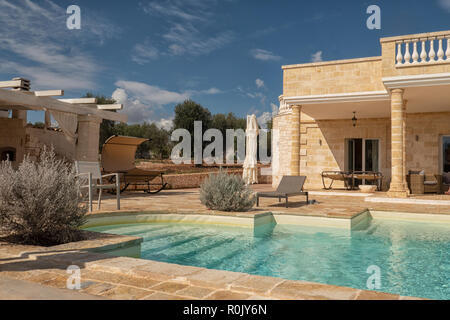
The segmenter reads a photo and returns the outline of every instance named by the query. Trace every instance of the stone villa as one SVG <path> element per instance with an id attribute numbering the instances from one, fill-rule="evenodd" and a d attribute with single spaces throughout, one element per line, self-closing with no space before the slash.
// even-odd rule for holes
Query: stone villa
<path id="1" fill-rule="evenodd" d="M 280 97 L 280 112 L 274 119 L 274 129 L 278 129 L 278 138 L 274 139 L 273 182 L 275 187 L 283 175 L 307 175 L 306 189 L 323 189 L 321 173 L 325 171 L 374 171 L 383 173 L 383 188 L 390 196 L 405 197 L 409 193 L 405 177 L 410 170 L 418 170 L 430 174 L 440 174 L 450 171 L 450 31 L 444 31 L 385 38 L 380 39 L 382 56 L 354 59 L 283 66 L 283 93 Z"/>

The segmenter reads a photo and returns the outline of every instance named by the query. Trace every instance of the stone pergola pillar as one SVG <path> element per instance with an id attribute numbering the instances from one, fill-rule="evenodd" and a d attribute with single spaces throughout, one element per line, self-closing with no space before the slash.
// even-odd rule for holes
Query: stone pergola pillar
<path id="1" fill-rule="evenodd" d="M 295 105 L 297 106 L 292 106 L 292 112 L 290 116 L 291 138 L 292 140 L 291 151 L 290 174 L 293 176 L 300 176 L 300 116 L 301 106 Z"/>
<path id="2" fill-rule="evenodd" d="M 407 197 L 408 195 L 405 172 L 405 130 L 406 124 L 405 120 L 406 114 L 405 110 L 406 106 L 403 99 L 404 89 L 393 89 L 391 92 L 391 161 L 392 168 L 391 173 L 391 183 L 388 195 L 392 197 Z"/>
<path id="3" fill-rule="evenodd" d="M 76 148 L 76 160 L 85 161 L 98 161 L 99 147 L 99 140 L 100 126 L 102 119 L 98 117 L 91 115 L 84 116 L 78 115 L 78 138 Z"/>

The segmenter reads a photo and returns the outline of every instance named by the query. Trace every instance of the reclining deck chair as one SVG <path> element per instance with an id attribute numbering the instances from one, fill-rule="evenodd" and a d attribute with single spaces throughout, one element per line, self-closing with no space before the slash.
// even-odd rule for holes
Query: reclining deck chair
<path id="1" fill-rule="evenodd" d="M 130 185 L 138 186 L 139 185 L 148 186 L 144 191 L 151 194 L 158 193 L 166 187 L 167 183 L 164 183 L 163 177 L 164 171 L 150 170 L 144 170 L 135 167 L 135 154 L 138 146 L 149 139 L 121 136 L 116 135 L 107 139 L 102 148 L 102 154 L 101 159 L 103 171 L 107 173 L 117 172 L 121 174 L 121 181 L 124 185 L 121 190 L 121 192 L 125 191 Z M 161 183 L 151 183 L 156 177 L 161 177 Z M 157 186 L 156 190 L 152 191 L 150 186 Z"/>
<path id="2" fill-rule="evenodd" d="M 309 203 L 308 198 L 308 192 L 303 192 L 303 186 L 306 180 L 306 176 L 283 176 L 281 181 L 276 191 L 272 192 L 258 192 L 256 196 L 257 198 L 257 206 L 259 206 L 259 197 L 278 198 L 280 203 L 282 198 L 284 198 L 286 203 L 286 209 L 288 206 L 288 197 L 290 196 L 305 195 L 307 204 Z"/>

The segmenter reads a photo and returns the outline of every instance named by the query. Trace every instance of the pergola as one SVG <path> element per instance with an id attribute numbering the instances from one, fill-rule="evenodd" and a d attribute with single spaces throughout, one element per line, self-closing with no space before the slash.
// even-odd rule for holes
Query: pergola
<path id="1" fill-rule="evenodd" d="M 58 122 L 59 126 L 66 136 L 76 144 L 76 160 L 98 161 L 99 127 L 102 119 L 123 122 L 127 122 L 127 116 L 113 111 L 122 109 L 124 105 L 116 104 L 98 105 L 96 98 L 62 99 L 57 99 L 52 97 L 65 95 L 63 90 L 30 91 L 30 81 L 22 78 L 15 78 L 9 81 L 0 81 L 0 111 L 7 111 L 12 110 L 12 118 L 20 119 L 24 119 L 24 126 L 27 122 L 27 110 L 45 111 L 45 128 L 50 127 L 50 114 Z"/>

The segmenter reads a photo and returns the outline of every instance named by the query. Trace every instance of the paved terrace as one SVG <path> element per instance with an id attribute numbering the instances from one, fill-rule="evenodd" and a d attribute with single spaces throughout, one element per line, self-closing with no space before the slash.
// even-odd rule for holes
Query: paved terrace
<path id="1" fill-rule="evenodd" d="M 285 214 L 330 217 L 339 218 L 351 218 L 368 209 L 371 210 L 416 213 L 450 214 L 450 206 L 443 205 L 419 204 L 384 203 L 380 202 L 366 202 L 364 196 L 358 191 L 335 190 L 329 191 L 317 190 L 311 192 L 310 198 L 318 202 L 313 205 L 306 205 L 304 196 L 289 197 L 289 208 L 285 208 L 284 202 L 278 203 L 278 199 L 260 198 L 260 208 L 255 208 L 248 214 L 254 214 L 264 212 L 281 213 Z M 154 195 L 149 195 L 143 192 L 126 192 L 122 194 L 121 203 L 121 211 L 127 212 L 140 211 L 164 213 L 189 213 L 235 215 L 237 213 L 215 212 L 207 209 L 199 201 L 199 189 L 183 189 L 181 190 L 166 190 Z M 116 211 L 115 197 L 108 195 L 102 201 L 101 211 L 92 213 L 109 212 Z M 413 196 L 409 199 L 437 201 L 445 200 L 450 201 L 450 195 L 430 195 Z M 270 185 L 255 185 L 251 187 L 256 191 L 273 191 Z M 373 197 L 382 198 L 387 198 L 386 192 L 375 192 Z M 96 209 L 96 203 L 93 208 Z"/>

